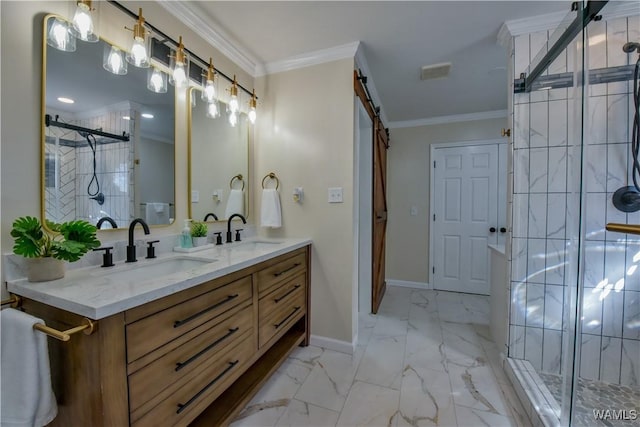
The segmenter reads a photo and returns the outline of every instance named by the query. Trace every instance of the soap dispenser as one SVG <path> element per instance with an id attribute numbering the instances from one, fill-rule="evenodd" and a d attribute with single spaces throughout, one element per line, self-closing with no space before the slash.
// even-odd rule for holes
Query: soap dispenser
<path id="1" fill-rule="evenodd" d="M 187 219 L 185 220 L 184 221 L 184 227 L 181 233 L 180 240 L 180 246 L 183 248 L 193 248 L 191 233 L 190 223 L 191 219 Z"/>

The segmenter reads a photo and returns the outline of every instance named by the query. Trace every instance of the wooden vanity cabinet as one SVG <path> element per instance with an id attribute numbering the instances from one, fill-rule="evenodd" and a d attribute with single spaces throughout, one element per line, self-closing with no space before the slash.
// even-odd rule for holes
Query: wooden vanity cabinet
<path id="1" fill-rule="evenodd" d="M 310 245 L 264 262 L 98 321 L 97 330 L 91 335 L 74 335 L 68 343 L 50 339 L 49 344 L 53 385 L 58 401 L 58 415 L 51 426 L 181 426 L 194 425 L 211 426 L 228 424 L 246 404 L 295 347 L 309 343 L 309 319 Z M 24 299 L 23 310 L 45 320 L 48 325 L 61 329 L 67 329 L 82 322 L 80 316 L 32 300 Z"/>

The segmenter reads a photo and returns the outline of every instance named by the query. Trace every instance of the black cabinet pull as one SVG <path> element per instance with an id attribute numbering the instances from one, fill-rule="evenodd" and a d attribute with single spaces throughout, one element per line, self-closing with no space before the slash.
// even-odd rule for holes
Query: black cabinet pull
<path id="1" fill-rule="evenodd" d="M 233 329 L 229 329 L 227 334 L 218 339 L 208 346 L 189 358 L 185 361 L 176 363 L 176 367 L 175 370 L 176 372 L 187 366 L 191 363 L 210 350 L 231 336 L 239 330 L 239 326 Z"/>
<path id="2" fill-rule="evenodd" d="M 496 228 L 494 227 L 490 227 L 489 231 L 492 233 L 496 232 Z"/>
<path id="3" fill-rule="evenodd" d="M 274 302 L 277 303 L 286 297 L 300 287 L 302 285 L 297 284 L 291 289 L 283 295 L 280 297 L 274 299 Z"/>
<path id="4" fill-rule="evenodd" d="M 208 389 L 212 386 L 239 363 L 239 359 L 233 362 L 229 362 L 227 367 L 221 373 L 202 389 L 192 397 L 184 404 L 177 404 L 178 408 L 176 412 L 178 415 L 182 412 Z"/>
<path id="5" fill-rule="evenodd" d="M 286 317 L 280 322 L 276 324 L 274 324 L 274 326 L 276 329 L 283 325 L 286 321 L 294 315 L 301 307 L 299 306 L 297 307 L 295 307 L 293 311 Z"/>
<path id="6" fill-rule="evenodd" d="M 280 272 L 274 274 L 275 277 L 278 277 L 283 274 L 287 272 L 292 270 L 301 265 L 301 263 L 295 263 L 294 265 Z"/>
<path id="7" fill-rule="evenodd" d="M 174 329 L 185 324 L 212 310 L 213 310 L 231 301 L 239 296 L 239 294 L 235 294 L 233 295 L 229 295 L 226 299 L 188 317 L 188 318 L 174 322 Z"/>

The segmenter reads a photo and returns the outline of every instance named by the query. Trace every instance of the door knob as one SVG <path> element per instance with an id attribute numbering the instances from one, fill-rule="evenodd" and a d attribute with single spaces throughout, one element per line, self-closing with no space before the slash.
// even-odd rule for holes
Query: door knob
<path id="1" fill-rule="evenodd" d="M 507 231 L 505 227 L 501 227 L 500 230 L 501 233 L 506 233 L 506 231 Z"/>
<path id="2" fill-rule="evenodd" d="M 495 233 L 496 232 L 496 228 L 494 227 L 490 227 L 489 231 L 492 233 Z"/>

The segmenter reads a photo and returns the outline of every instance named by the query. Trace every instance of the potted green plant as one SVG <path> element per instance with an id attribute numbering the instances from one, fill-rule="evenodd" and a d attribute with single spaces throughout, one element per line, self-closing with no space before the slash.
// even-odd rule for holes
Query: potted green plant
<path id="1" fill-rule="evenodd" d="M 37 218 L 29 216 L 16 218 L 12 225 L 11 235 L 15 241 L 13 252 L 28 259 L 27 268 L 27 274 L 28 280 L 34 282 L 52 280 L 64 277 L 65 271 L 65 265 L 64 261 L 73 262 L 78 260 L 91 249 L 99 247 L 100 243 L 96 236 L 97 228 L 85 220 L 77 220 L 66 222 L 60 224 L 48 221 L 46 230 Z"/>
<path id="2" fill-rule="evenodd" d="M 207 238 L 208 226 L 204 222 L 196 221 L 192 221 L 190 225 L 192 238 L 194 247 L 202 246 L 207 244 Z"/>

